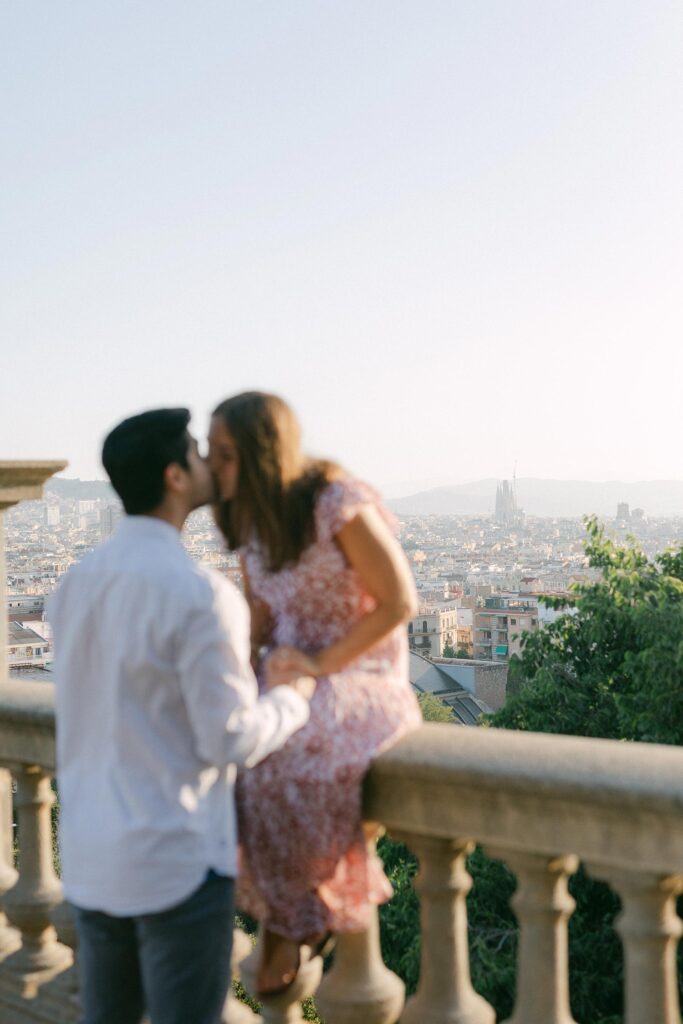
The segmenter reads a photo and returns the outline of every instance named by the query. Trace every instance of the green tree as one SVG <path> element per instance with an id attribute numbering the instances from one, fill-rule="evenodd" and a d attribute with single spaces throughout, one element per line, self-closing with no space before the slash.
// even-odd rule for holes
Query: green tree
<path id="1" fill-rule="evenodd" d="M 429 692 L 425 692 L 418 695 L 418 703 L 422 712 L 422 716 L 425 721 L 438 722 L 455 722 L 455 716 L 452 709 L 435 695 Z"/>
<path id="2" fill-rule="evenodd" d="M 442 656 L 445 658 L 455 658 L 456 656 L 455 650 L 452 645 L 448 643 L 444 645 Z"/>
<path id="3" fill-rule="evenodd" d="M 542 630 L 524 636 L 523 652 L 515 666 L 515 690 L 504 708 L 489 719 L 497 727 L 672 744 L 683 743 L 683 549 L 659 555 L 651 562 L 633 539 L 623 548 L 608 539 L 595 518 L 587 520 L 588 539 L 585 547 L 590 566 L 601 570 L 601 577 L 596 582 L 575 587 L 570 609 Z M 553 605 L 562 609 L 563 601 L 555 598 Z"/>

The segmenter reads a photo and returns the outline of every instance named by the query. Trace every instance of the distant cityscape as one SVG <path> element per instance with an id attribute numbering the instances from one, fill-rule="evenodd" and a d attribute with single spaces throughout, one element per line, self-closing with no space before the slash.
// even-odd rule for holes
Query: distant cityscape
<path id="1" fill-rule="evenodd" d="M 490 514 L 399 514 L 401 544 L 412 566 L 419 597 L 419 613 L 407 626 L 415 686 L 445 695 L 469 693 L 480 700 L 478 711 L 504 702 L 504 676 L 490 672 L 496 666 L 504 669 L 513 655 L 520 653 L 522 632 L 541 629 L 558 614 L 543 598 L 568 594 L 573 584 L 593 578 L 584 553 L 585 528 L 581 517 L 543 517 L 527 515 L 520 506 L 515 480 L 492 482 Z M 69 567 L 112 534 L 123 512 L 117 498 L 106 483 L 56 480 L 47 485 L 45 500 L 22 503 L 6 513 L 6 550 L 9 674 L 46 679 L 52 660 L 52 641 L 45 613 L 45 601 Z M 618 501 L 611 517 L 602 517 L 609 532 L 619 540 L 633 534 L 649 557 L 683 541 L 683 516 L 650 516 L 644 508 L 631 508 L 626 501 Z M 190 555 L 240 583 L 239 560 L 227 551 L 207 509 L 202 509 L 190 516 L 182 537 Z M 425 661 L 435 666 L 430 675 L 425 670 Z"/>

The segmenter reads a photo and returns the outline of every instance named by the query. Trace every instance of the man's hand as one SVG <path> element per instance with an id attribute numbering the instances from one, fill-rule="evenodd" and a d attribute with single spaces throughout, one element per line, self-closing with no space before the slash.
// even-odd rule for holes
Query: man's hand
<path id="1" fill-rule="evenodd" d="M 289 648 L 278 648 L 267 660 L 265 666 L 266 688 L 270 690 L 277 686 L 290 685 L 309 701 L 316 689 L 316 680 L 311 673 L 312 661 L 307 655 Z"/>
<path id="2" fill-rule="evenodd" d="M 276 649 L 267 660 L 266 674 L 270 669 L 274 672 L 295 672 L 299 674 L 316 676 L 320 674 L 317 657 L 292 647 L 284 646 Z"/>
<path id="3" fill-rule="evenodd" d="M 317 682 L 315 678 L 311 676 L 300 676 L 290 684 L 302 697 L 309 701 L 311 700 L 315 692 L 317 686 Z"/>

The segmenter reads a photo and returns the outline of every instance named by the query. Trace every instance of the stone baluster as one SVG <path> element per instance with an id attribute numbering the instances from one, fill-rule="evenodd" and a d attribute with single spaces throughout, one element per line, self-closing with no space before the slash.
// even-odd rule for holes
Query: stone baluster
<path id="1" fill-rule="evenodd" d="M 337 939 L 333 967 L 324 978 L 316 997 L 316 1005 L 327 1024 L 356 1024 L 361 1021 L 365 1024 L 394 1024 L 399 1018 L 404 1004 L 405 990 L 403 982 L 384 965 L 381 954 L 378 913 L 376 907 L 371 910 L 370 925 L 366 931 L 340 934 Z"/>
<path id="2" fill-rule="evenodd" d="M 495 1011 L 473 988 L 470 976 L 466 897 L 473 883 L 466 867 L 466 858 L 475 845 L 470 841 L 411 836 L 404 836 L 405 840 L 417 855 L 421 867 L 414 884 L 421 900 L 421 927 L 422 943 L 419 991 L 408 1003 L 400 1024 L 494 1024 Z"/>
<path id="3" fill-rule="evenodd" d="M 378 910 L 372 906 L 367 930 L 359 932 L 340 933 L 337 938 L 333 966 L 323 980 L 316 997 L 316 1004 L 327 1024 L 354 1024 L 361 1020 L 366 1024 L 393 1024 L 398 1020 L 405 1002 L 405 987 L 403 982 L 383 964 L 381 952 Z M 376 858 L 376 842 L 384 833 L 384 827 L 376 822 L 364 822 L 363 830 L 369 858 Z"/>
<path id="4" fill-rule="evenodd" d="M 0 461 L 0 685 L 7 681 L 6 649 L 7 645 L 6 616 L 4 603 L 6 583 L 5 553 L 4 512 L 21 501 L 41 498 L 43 482 L 55 473 L 65 468 L 67 462 L 12 462 Z M 12 795 L 10 774 L 4 767 L 0 772 L 0 899 L 7 893 L 16 893 L 21 884 L 13 867 Z M 7 925 L 6 906 L 0 909 L 0 957 L 5 956 L 18 948 L 21 940 L 18 932 Z M 5 896 L 4 905 L 9 900 Z"/>
<path id="5" fill-rule="evenodd" d="M 498 859 L 504 860 L 517 877 L 518 886 L 512 904 L 520 925 L 516 1005 L 509 1024 L 575 1024 L 569 1005 L 567 922 L 576 905 L 567 888 L 568 877 L 578 869 L 578 859 L 572 855 L 551 858 L 533 853 L 500 851 L 489 848 L 486 852 Z"/>
<path id="6" fill-rule="evenodd" d="M 17 930 L 10 927 L 2 906 L 2 901 L 5 893 L 15 885 L 18 876 L 13 867 L 12 787 L 11 774 L 5 769 L 0 769 L 0 960 L 16 950 L 21 945 L 21 939 Z"/>
<path id="7" fill-rule="evenodd" d="M 238 1000 L 231 989 L 225 1003 L 222 1018 L 222 1024 L 256 1024 L 260 1019 L 246 1004 Z M 252 945 L 250 938 L 243 930 L 235 928 L 234 932 L 231 963 L 233 978 L 240 979 L 241 975 L 241 966 L 251 953 Z"/>
<path id="8" fill-rule="evenodd" d="M 73 913 L 68 903 L 63 898 L 50 915 L 59 942 L 72 951 L 73 960 L 72 967 L 62 975 L 65 996 L 73 1000 L 77 1000 L 80 984 L 78 965 L 78 936 Z"/>
<path id="9" fill-rule="evenodd" d="M 676 913 L 676 896 L 683 891 L 683 875 L 665 877 L 651 873 L 632 872 L 627 870 L 606 870 L 596 865 L 595 874 L 606 879 L 621 898 L 622 909 L 615 925 L 623 943 L 625 959 L 625 1024 L 681 1024 L 677 980 L 676 951 L 678 940 L 683 932 L 683 923 Z"/>
<path id="10" fill-rule="evenodd" d="M 52 856 L 51 809 L 55 799 L 51 786 L 49 774 L 37 766 L 22 767 L 16 770 L 17 786 L 16 804 L 19 830 L 19 877 L 13 888 L 7 893 L 5 904 L 10 921 L 19 928 L 22 938 L 22 947 L 12 959 L 13 969 L 24 975 L 65 967 L 72 961 L 71 951 L 59 942 L 50 915 L 62 900 L 61 887 L 54 871 Z"/>
<path id="11" fill-rule="evenodd" d="M 283 994 L 263 1000 L 261 1011 L 262 1019 L 270 1024 L 304 1024 L 305 1019 L 300 1005 L 302 1001 L 314 995 L 320 983 L 323 966 L 321 957 L 302 962 L 294 984 Z M 251 954 L 241 963 L 240 972 L 244 986 L 251 995 L 256 997 L 256 978 L 261 955 L 261 936 Z"/>

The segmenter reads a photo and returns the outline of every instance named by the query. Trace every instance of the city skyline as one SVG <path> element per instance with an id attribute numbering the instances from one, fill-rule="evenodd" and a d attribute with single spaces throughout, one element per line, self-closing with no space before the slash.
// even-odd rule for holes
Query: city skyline
<path id="1" fill-rule="evenodd" d="M 124 415 L 158 405 L 188 405 L 197 435 L 204 436 L 210 411 L 224 395 L 253 386 L 278 391 L 300 412 L 308 450 L 333 457 L 394 495 L 401 482 L 424 487 L 513 475 L 582 480 L 680 480 L 678 393 L 682 366 L 680 276 L 683 269 L 683 141 L 677 127 L 683 100 L 683 8 L 667 0 L 545 5 L 538 0 L 453 5 L 445 2 L 282 6 L 208 2 L 197 12 L 178 2 L 110 5 L 77 0 L 67 8 L 4 9 L 0 77 L 6 98 L 0 229 L 8 241 L 0 287 L 0 334 L 7 371 L 0 380 L 1 458 L 67 458 L 67 477 L 103 478 L 98 449 L 107 430 Z"/>

